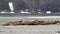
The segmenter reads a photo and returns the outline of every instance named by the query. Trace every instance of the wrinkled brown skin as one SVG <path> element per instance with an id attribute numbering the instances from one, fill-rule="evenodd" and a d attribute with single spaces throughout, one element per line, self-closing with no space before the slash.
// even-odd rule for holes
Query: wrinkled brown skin
<path id="1" fill-rule="evenodd" d="M 45 25 L 56 24 L 55 22 L 51 21 L 45 21 L 40 25 Z"/>
<path id="2" fill-rule="evenodd" d="M 25 21 L 21 22 L 21 25 L 32 25 L 34 23 L 31 21 Z"/>
<path id="3" fill-rule="evenodd" d="M 23 25 L 48 25 L 55 24 L 59 23 L 60 25 L 60 21 L 49 21 L 51 20 L 45 21 L 40 21 L 38 20 L 30 21 L 26 20 L 28 21 L 19 21 L 13 22 L 9 22 L 5 24 L 2 25 L 5 26 L 12 26 Z"/>
<path id="4" fill-rule="evenodd" d="M 15 22 L 8 22 L 8 23 L 1 25 L 4 26 L 9 26 L 14 25 L 12 26 L 20 25 L 22 21 L 19 21 Z"/>
<path id="5" fill-rule="evenodd" d="M 48 25 L 60 23 L 59 21 L 49 21 L 51 20 L 45 21 L 41 21 L 35 20 L 33 24 L 36 25 Z"/>
<path id="6" fill-rule="evenodd" d="M 33 25 L 42 25 L 40 24 L 44 23 L 44 21 L 40 21 L 37 20 L 33 21 Z"/>

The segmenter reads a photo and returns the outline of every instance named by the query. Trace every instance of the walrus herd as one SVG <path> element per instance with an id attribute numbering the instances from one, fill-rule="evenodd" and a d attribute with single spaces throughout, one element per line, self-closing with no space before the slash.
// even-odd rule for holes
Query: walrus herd
<path id="1" fill-rule="evenodd" d="M 30 20 L 22 21 L 21 19 L 21 21 L 9 22 L 1 25 L 4 26 L 12 26 L 23 25 L 47 25 L 56 24 L 60 24 L 60 21 L 56 20 L 56 21 L 51 20 L 43 21 L 39 20 L 29 21 Z"/>

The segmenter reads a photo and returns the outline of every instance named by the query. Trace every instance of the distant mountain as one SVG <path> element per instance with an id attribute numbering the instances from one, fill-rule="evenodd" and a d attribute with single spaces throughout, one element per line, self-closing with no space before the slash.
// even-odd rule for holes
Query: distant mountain
<path id="1" fill-rule="evenodd" d="M 20 9 L 26 9 L 27 8 L 34 11 L 37 9 L 41 9 L 43 11 L 49 11 L 56 12 L 60 12 L 60 0 L 14 0 L 14 5 L 15 9 L 19 10 Z"/>
<path id="2" fill-rule="evenodd" d="M 8 1 L 6 0 L 0 0 L 0 10 L 10 10 L 8 3 Z"/>
<path id="3" fill-rule="evenodd" d="M 13 2 L 14 8 L 14 10 L 18 10 L 23 9 L 21 10 L 29 9 L 30 12 L 36 12 L 36 9 L 41 9 L 43 13 L 44 12 L 49 11 L 56 12 L 60 12 L 60 0 L 0 0 L 0 10 L 10 10 L 10 8 L 8 4 L 9 2 Z"/>

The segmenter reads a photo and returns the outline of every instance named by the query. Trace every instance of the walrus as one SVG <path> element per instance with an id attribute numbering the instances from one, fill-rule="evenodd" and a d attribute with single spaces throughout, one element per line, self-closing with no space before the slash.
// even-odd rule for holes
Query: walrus
<path id="1" fill-rule="evenodd" d="M 56 20 L 56 21 L 51 20 L 43 21 L 39 20 L 29 21 L 30 20 L 22 21 L 21 19 L 21 21 L 9 22 L 1 25 L 6 26 L 12 26 L 23 25 L 46 25 L 57 24 L 57 23 L 60 24 L 60 21 Z"/>

